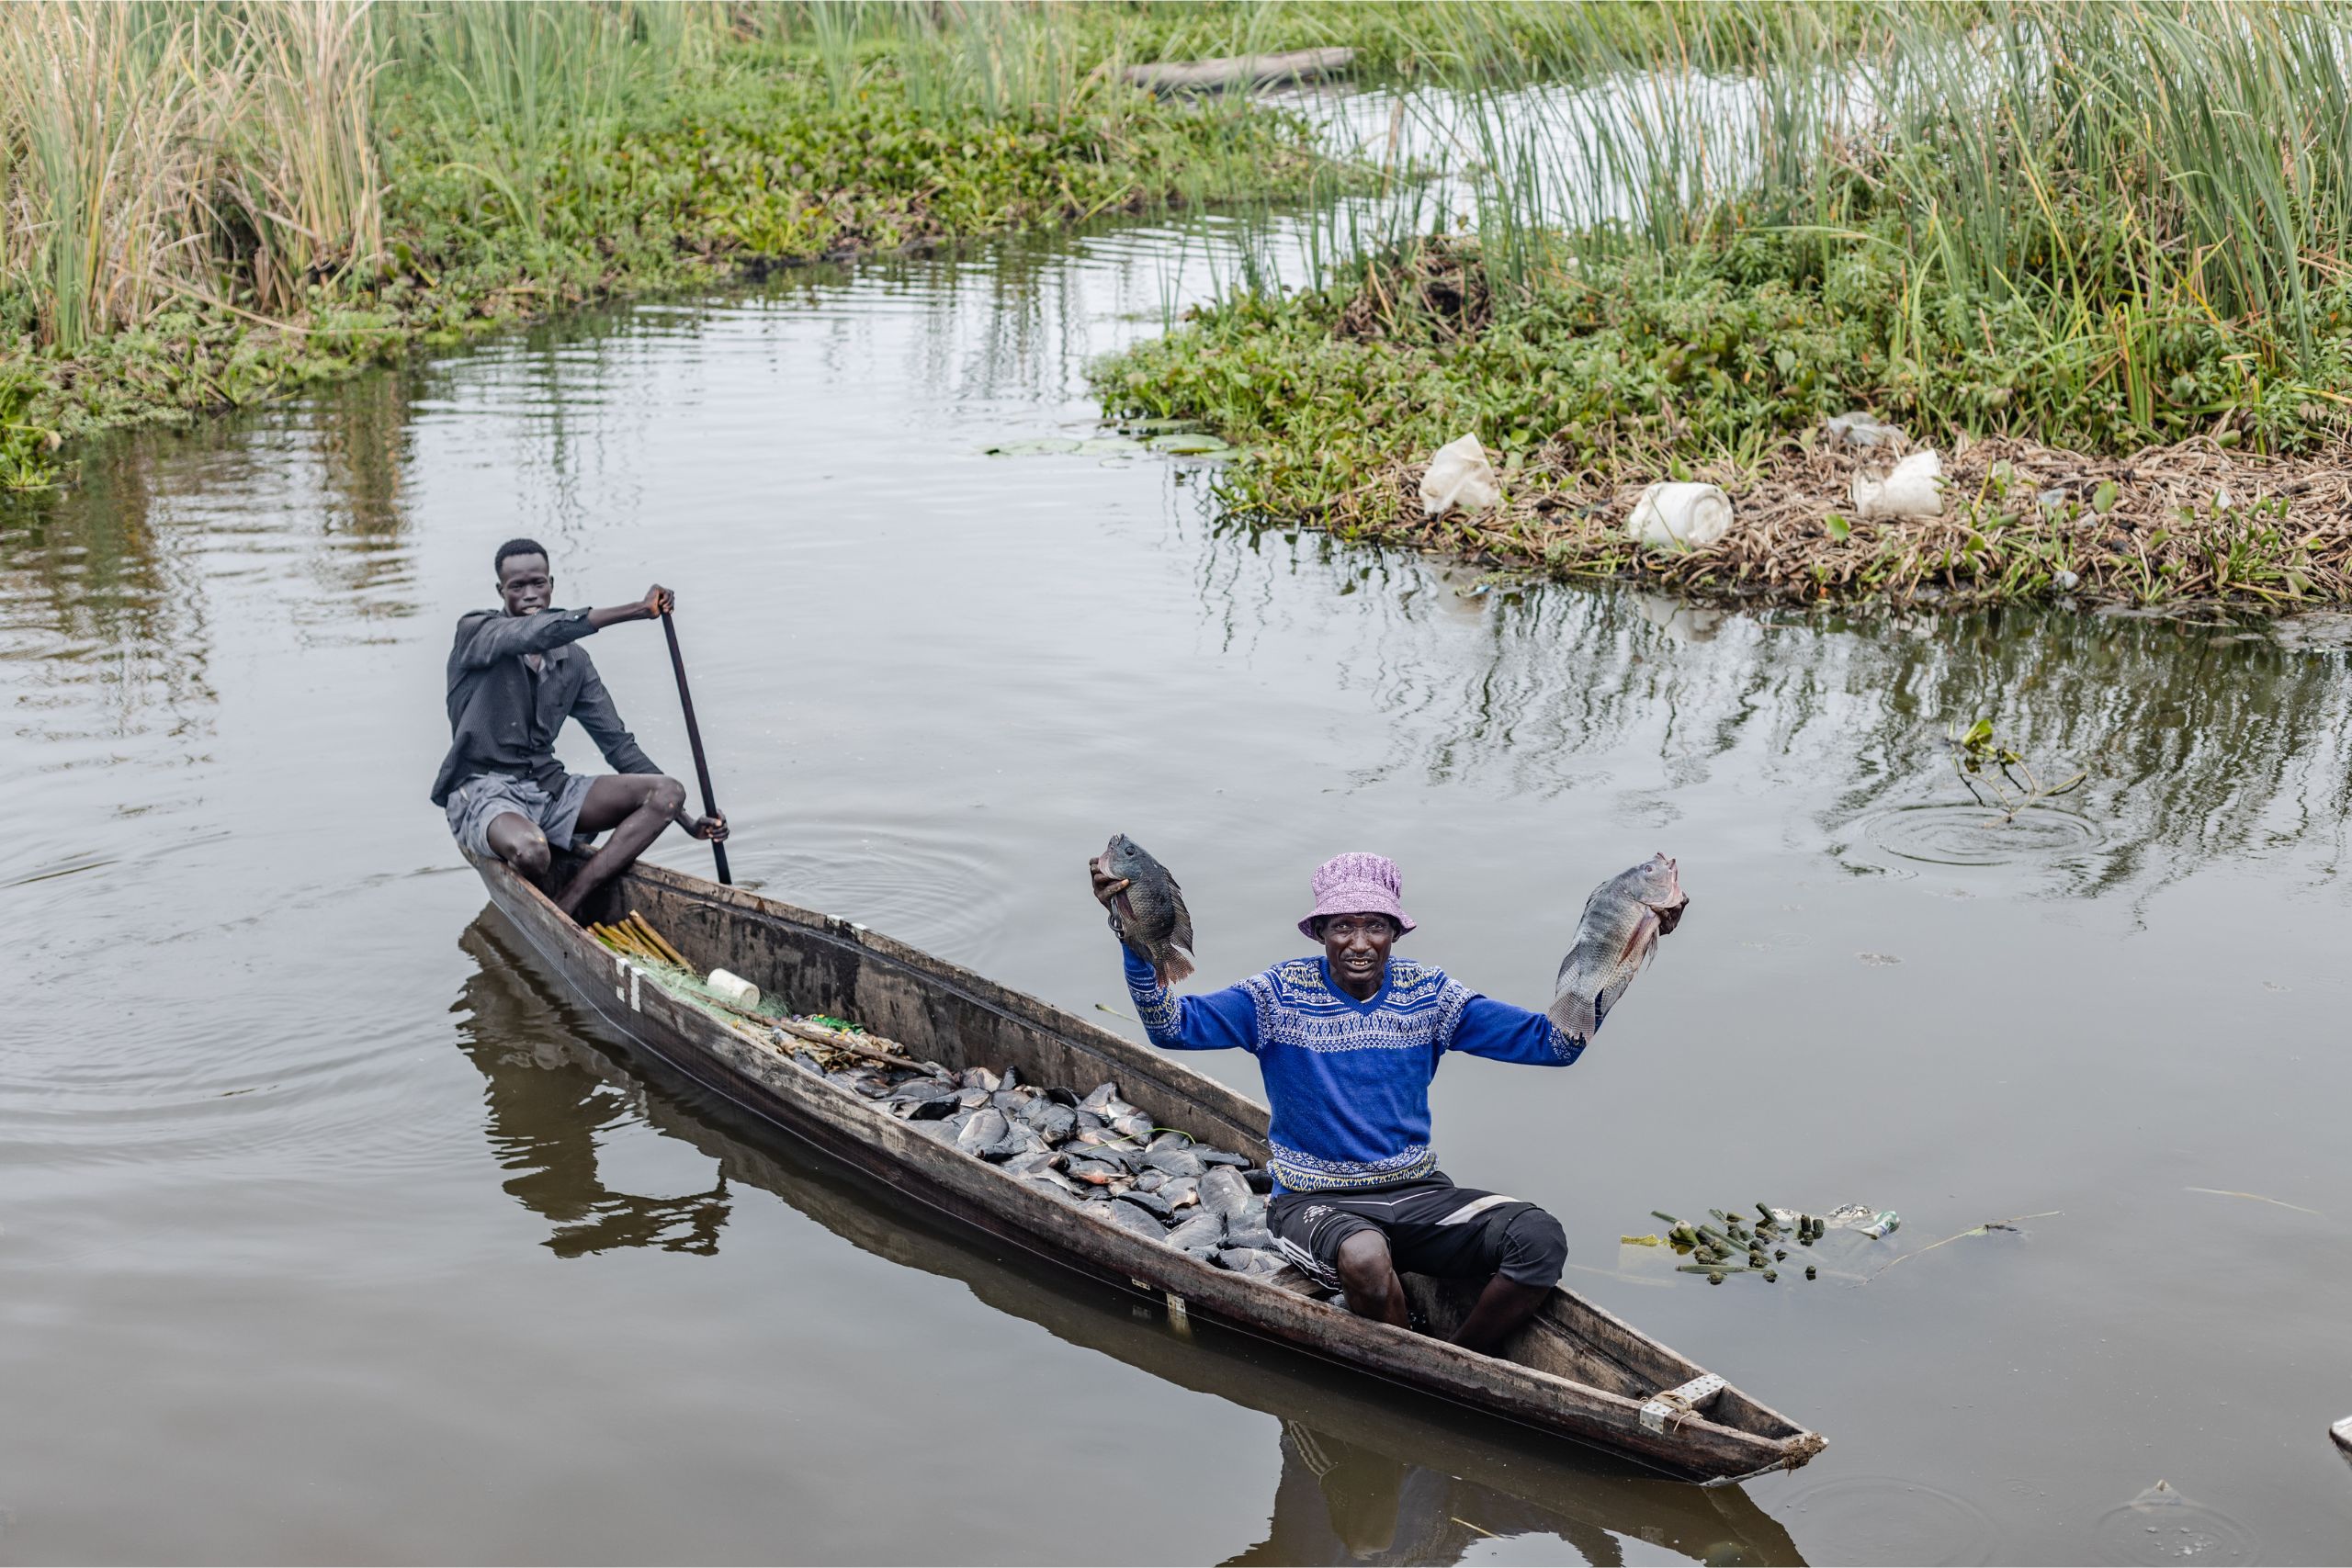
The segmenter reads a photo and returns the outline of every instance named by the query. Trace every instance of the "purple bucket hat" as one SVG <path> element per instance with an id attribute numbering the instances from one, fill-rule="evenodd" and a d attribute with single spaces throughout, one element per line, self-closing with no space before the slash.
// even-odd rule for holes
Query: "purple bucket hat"
<path id="1" fill-rule="evenodd" d="M 1343 914 L 1382 913 L 1396 922 L 1399 935 L 1414 931 L 1416 925 L 1400 908 L 1401 879 L 1394 863 L 1384 856 L 1360 852 L 1340 854 L 1317 868 L 1311 886 L 1316 901 L 1313 912 L 1297 925 L 1302 934 L 1314 941 L 1313 921 L 1321 918 Z"/>

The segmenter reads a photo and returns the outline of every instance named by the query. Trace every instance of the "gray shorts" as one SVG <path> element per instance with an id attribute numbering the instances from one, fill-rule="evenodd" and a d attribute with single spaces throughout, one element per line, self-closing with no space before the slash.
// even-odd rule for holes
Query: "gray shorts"
<path id="1" fill-rule="evenodd" d="M 446 809 L 451 831 L 461 847 L 476 856 L 497 858 L 488 840 L 489 825 L 500 815 L 512 812 L 537 826 L 554 850 L 568 850 L 575 835 L 577 819 L 593 781 L 587 776 L 565 774 L 553 795 L 529 779 L 489 773 L 468 780 L 450 794 Z"/>

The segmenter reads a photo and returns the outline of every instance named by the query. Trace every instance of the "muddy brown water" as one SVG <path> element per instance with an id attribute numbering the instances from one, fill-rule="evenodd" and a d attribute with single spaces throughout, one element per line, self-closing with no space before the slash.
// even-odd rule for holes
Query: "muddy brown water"
<path id="1" fill-rule="evenodd" d="M 1868 622 L 1720 615 L 1612 591 L 1487 592 L 1436 564 L 1221 526 L 1203 471 L 1152 456 L 982 457 L 990 442 L 1092 434 L 1080 367 L 1207 287 L 1228 236 L 1217 219 L 787 276 L 752 293 L 623 308 L 345 385 L 253 417 L 105 445 L 76 491 L 0 522 L 0 886 L 8 989 L 0 1109 L 0 1555 L 12 1560 L 1662 1562 L 2339 1561 L 2352 1546 L 2352 1482 L 2324 1432 L 2352 1407 L 2352 1071 L 2345 1039 L 2346 656 L 2229 628 L 2064 615 Z M 1829 1437 L 1814 1465 L 1724 1492 L 1677 1486 L 1153 1314 L 910 1215 L 891 1197 L 640 1072 L 515 953 L 424 795 L 447 738 L 438 693 L 452 617 L 490 599 L 490 550 L 516 532 L 547 541 L 568 604 L 673 585 L 741 878 L 886 931 L 1078 1011 L 1128 1006 L 1080 863 L 1123 829 L 1182 875 L 1211 981 L 1292 954 L 1311 866 L 1351 847 L 1398 858 L 1419 953 L 1495 995 L 1540 1004 L 1588 887 L 1658 848 L 1679 857 L 1692 913 L 1573 1070 L 1450 1062 L 1435 1090 L 1439 1150 L 1456 1179 L 1546 1202 L 1566 1224 L 1576 1287 Z M 1816 1280 L 1705 1282 L 1618 1235 L 1754 1201 L 1899 1209 L 1892 1238 L 1831 1237 Z M 1965 803 L 1941 738 L 1981 714 L 2037 764 L 2091 774 L 2078 796 L 2004 827 Z M 689 769 L 659 634 L 625 626 L 589 645 L 650 754 Z M 655 858 L 699 869 L 706 852 L 673 834 Z M 1199 1064 L 1254 1094 L 1246 1059 Z"/>

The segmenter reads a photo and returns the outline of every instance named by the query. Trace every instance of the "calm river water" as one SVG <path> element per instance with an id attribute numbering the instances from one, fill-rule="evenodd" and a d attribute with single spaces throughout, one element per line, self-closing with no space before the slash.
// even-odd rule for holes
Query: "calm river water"
<path id="1" fill-rule="evenodd" d="M 1228 225 L 1206 220 L 790 275 L 754 293 L 621 309 L 344 386 L 247 420 L 120 441 L 93 454 L 81 489 L 0 522 L 0 942 L 9 957 L 0 1134 L 0 1555 L 14 1560 L 1660 1562 L 2340 1561 L 2352 1547 L 2352 1481 L 2323 1430 L 2352 1408 L 2352 1060 L 2345 1051 L 2346 659 L 2223 628 L 2067 615 L 1847 624 L 1694 612 L 1624 592 L 1484 592 L 1432 563 L 1219 530 L 1204 473 L 1153 457 L 981 456 L 993 441 L 1092 433 L 1080 367 L 1209 288 Z M 1573 1071 L 1453 1061 L 1436 1088 L 1439 1145 L 1457 1178 L 1548 1203 L 1570 1233 L 1573 1285 L 1829 1437 L 1805 1471 L 1704 1493 L 1541 1446 L 1214 1334 L 1185 1341 L 1094 1291 L 922 1224 L 885 1193 L 641 1077 L 514 953 L 424 795 L 446 739 L 440 674 L 454 615 L 491 601 L 491 550 L 517 532 L 549 544 L 562 603 L 616 603 L 671 584 L 743 878 L 878 928 L 1078 1011 L 1127 1003 L 1080 863 L 1125 829 L 1180 871 L 1216 983 L 1292 953 L 1312 865 L 1352 847 L 1400 861 L 1419 953 L 1498 996 L 1540 1002 L 1589 886 L 1659 848 L 1679 857 L 1693 912 Z M 1698 1280 L 1619 1235 L 1752 1201 L 1899 1209 L 1892 1238 L 1832 1237 L 1817 1280 Z M 2091 774 L 2066 808 L 2001 827 L 1964 803 L 1942 737 L 1980 715 L 2045 770 Z M 592 650 L 646 749 L 674 773 L 690 767 L 658 632 L 607 631 Z M 701 869 L 707 852 L 673 833 L 655 858 Z M 1202 1064 L 1255 1094 L 1250 1062 Z"/>

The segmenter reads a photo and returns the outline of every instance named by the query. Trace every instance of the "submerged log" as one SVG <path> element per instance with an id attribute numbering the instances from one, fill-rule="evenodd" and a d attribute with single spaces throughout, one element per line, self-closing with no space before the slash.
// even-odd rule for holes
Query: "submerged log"
<path id="1" fill-rule="evenodd" d="M 1351 64 L 1355 51 L 1345 46 L 1269 54 L 1218 58 L 1187 62 L 1157 62 L 1129 66 L 1122 73 L 1125 80 L 1162 96 L 1185 92 L 1219 92 L 1317 80 L 1344 72 Z"/>

